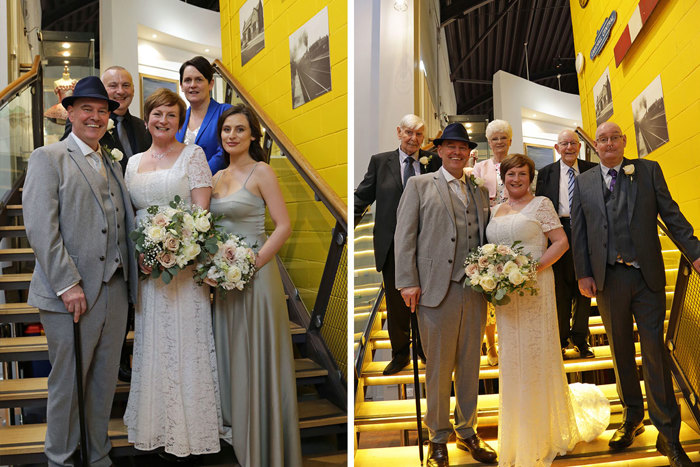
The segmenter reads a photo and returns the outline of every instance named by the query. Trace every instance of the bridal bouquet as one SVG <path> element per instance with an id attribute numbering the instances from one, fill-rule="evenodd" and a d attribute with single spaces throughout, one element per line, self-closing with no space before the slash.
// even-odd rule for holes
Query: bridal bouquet
<path id="1" fill-rule="evenodd" d="M 218 231 L 215 224 L 217 219 L 213 219 L 211 213 L 195 205 L 187 205 L 177 194 L 167 207 L 151 206 L 147 209 L 147 216 L 139 222 L 137 229 L 130 233 L 130 238 L 134 241 L 137 252 L 144 255 L 143 264 L 153 269 L 149 277 L 156 278 L 160 277 L 167 285 L 176 274 L 199 258 L 203 260 L 210 254 L 215 254 L 218 248 L 217 241 Z"/>
<path id="2" fill-rule="evenodd" d="M 213 287 L 218 287 L 227 291 L 235 289 L 242 290 L 252 278 L 256 270 L 255 265 L 256 255 L 253 250 L 257 245 L 250 246 L 240 237 L 232 234 L 220 233 L 217 242 L 217 251 L 212 254 L 208 254 L 204 260 L 197 264 L 194 276 L 198 284 L 207 284 Z"/>
<path id="3" fill-rule="evenodd" d="M 510 302 L 508 294 L 517 293 L 522 296 L 528 291 L 531 295 L 536 295 L 538 291 L 536 284 L 537 263 L 529 253 L 525 254 L 519 240 L 510 246 L 504 245 L 486 244 L 473 250 L 465 260 L 464 266 L 467 277 L 463 286 L 469 286 L 474 290 L 483 294 L 489 302 L 495 305 L 504 305 Z"/>

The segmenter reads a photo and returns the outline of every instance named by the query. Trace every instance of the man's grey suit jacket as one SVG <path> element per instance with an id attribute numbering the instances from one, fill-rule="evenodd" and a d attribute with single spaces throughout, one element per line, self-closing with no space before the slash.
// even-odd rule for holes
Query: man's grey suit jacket
<path id="1" fill-rule="evenodd" d="M 464 262 L 466 255 L 458 255 L 456 251 L 456 222 L 448 184 L 441 171 L 413 177 L 409 179 L 399 204 L 395 237 L 396 277 L 396 288 L 421 286 L 420 306 L 436 307 L 441 303 L 447 293 L 451 279 L 454 261 Z M 483 187 L 475 188 L 468 179 L 466 186 L 470 194 L 470 203 L 475 199 L 480 233 L 480 244 L 485 243 L 485 230 L 490 216 L 488 191 Z"/>
<path id="2" fill-rule="evenodd" d="M 628 220 L 637 261 L 645 281 L 650 290 L 657 292 L 665 287 L 665 275 L 657 224 L 657 215 L 661 218 L 671 233 L 673 239 L 685 249 L 694 261 L 700 256 L 700 244 L 693 234 L 693 228 L 680 211 L 678 205 L 672 198 L 658 162 L 645 159 L 630 160 L 625 158 L 622 163 L 617 183 L 621 182 L 620 177 L 632 178 L 626 193 L 627 199 Z M 572 236 L 574 264 L 577 278 L 594 277 L 597 290 L 604 290 L 607 255 L 608 226 L 604 198 L 604 189 L 600 164 L 576 177 L 572 207 Z M 634 168 L 634 174 L 626 175 L 623 168 L 631 164 Z"/>
<path id="3" fill-rule="evenodd" d="M 29 291 L 28 304 L 43 310 L 59 312 L 67 312 L 62 300 L 55 294 L 78 281 L 84 291 L 89 311 L 99 294 L 107 261 L 101 260 L 107 252 L 106 218 L 98 184 L 102 176 L 90 164 L 71 137 L 53 144 L 38 148 L 31 154 L 23 190 L 24 220 L 29 241 L 36 255 L 36 263 Z M 134 229 L 134 214 L 119 163 L 112 162 L 107 155 L 104 159 L 106 170 L 110 170 L 118 182 L 124 204 L 127 235 Z M 138 279 L 133 244 L 128 240 L 129 258 L 122 258 L 128 270 L 130 300 L 136 304 Z"/>

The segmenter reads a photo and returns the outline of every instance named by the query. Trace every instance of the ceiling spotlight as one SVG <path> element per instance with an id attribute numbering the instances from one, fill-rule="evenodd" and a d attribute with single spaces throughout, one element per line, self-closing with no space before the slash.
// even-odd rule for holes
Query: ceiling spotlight
<path id="1" fill-rule="evenodd" d="M 472 124 L 470 123 L 466 123 L 466 127 L 469 128 L 471 128 Z"/>
<path id="2" fill-rule="evenodd" d="M 157 34 L 152 34 L 152 38 L 157 38 L 158 37 Z"/>
<path id="3" fill-rule="evenodd" d="M 62 47 L 65 49 L 69 49 L 71 46 L 71 44 L 67 42 L 63 42 L 65 43 L 62 43 Z"/>
<path id="4" fill-rule="evenodd" d="M 394 3 L 394 9 L 401 12 L 406 11 L 408 8 L 408 1 L 406 0 L 395 0 Z"/>
<path id="5" fill-rule="evenodd" d="M 211 52 L 210 51 L 210 49 L 206 48 L 208 49 L 204 49 L 205 53 Z"/>
<path id="6" fill-rule="evenodd" d="M 61 55 L 65 57 L 67 57 L 71 56 L 71 53 L 68 51 L 63 51 Z"/>
<path id="7" fill-rule="evenodd" d="M 64 64 L 66 64 L 66 65 L 70 63 L 69 60 L 64 60 Z"/>

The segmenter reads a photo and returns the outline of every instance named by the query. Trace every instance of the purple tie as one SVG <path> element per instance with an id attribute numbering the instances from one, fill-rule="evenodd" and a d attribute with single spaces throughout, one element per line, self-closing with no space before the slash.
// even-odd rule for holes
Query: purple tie
<path id="1" fill-rule="evenodd" d="M 618 173 L 615 169 L 610 169 L 608 173 L 611 177 L 610 188 L 609 187 L 611 194 L 614 190 Z"/>

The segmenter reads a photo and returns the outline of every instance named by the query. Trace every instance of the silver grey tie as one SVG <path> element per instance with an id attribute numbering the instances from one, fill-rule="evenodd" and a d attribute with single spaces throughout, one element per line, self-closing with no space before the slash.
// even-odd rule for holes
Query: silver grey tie
<path id="1" fill-rule="evenodd" d="M 104 177 L 106 177 L 106 172 L 104 166 L 102 162 L 102 157 L 94 151 L 86 155 L 88 161 L 93 168 Z"/>
<path id="2" fill-rule="evenodd" d="M 126 155 L 127 159 L 133 155 L 133 153 L 126 130 L 124 127 L 124 116 L 116 116 L 117 122 L 117 132 L 121 145 L 124 150 L 124 154 Z"/>

